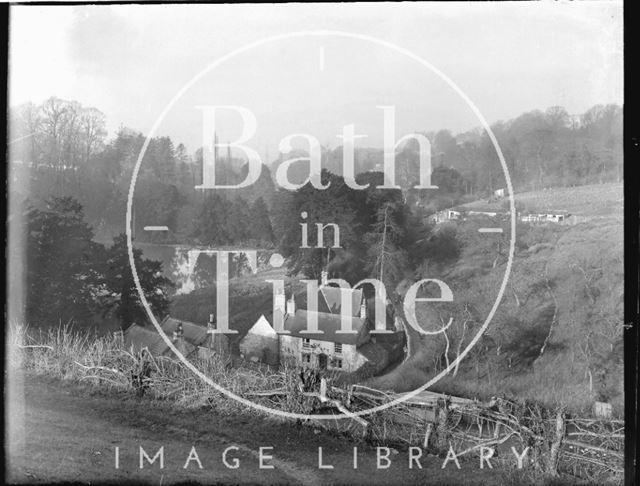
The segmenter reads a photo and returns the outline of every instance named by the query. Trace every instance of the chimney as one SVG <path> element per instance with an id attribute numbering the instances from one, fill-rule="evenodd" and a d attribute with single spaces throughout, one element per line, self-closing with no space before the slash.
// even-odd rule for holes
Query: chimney
<path id="1" fill-rule="evenodd" d="M 324 270 L 321 273 L 321 286 L 326 286 L 328 283 L 328 271 Z"/>
<path id="2" fill-rule="evenodd" d="M 289 300 L 287 301 L 286 306 L 286 314 L 293 316 L 295 313 L 295 302 L 293 294 L 293 292 Z"/>
<path id="3" fill-rule="evenodd" d="M 184 334 L 183 329 L 182 323 L 178 323 L 178 325 L 175 332 L 174 333 L 175 338 L 181 340 L 182 340 Z"/>
<path id="4" fill-rule="evenodd" d="M 361 303 L 360 310 L 360 318 L 362 319 L 366 319 L 367 317 L 366 301 L 364 301 Z"/>

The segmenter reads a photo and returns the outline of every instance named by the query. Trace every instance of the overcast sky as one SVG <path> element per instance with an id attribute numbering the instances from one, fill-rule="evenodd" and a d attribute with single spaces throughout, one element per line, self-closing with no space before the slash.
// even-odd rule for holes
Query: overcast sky
<path id="1" fill-rule="evenodd" d="M 581 113 L 596 103 L 623 103 L 622 40 L 622 1 L 570 3 L 445 3 L 221 5 L 33 6 L 11 6 L 10 57 L 10 105 L 31 101 L 38 103 L 51 96 L 72 99 L 104 111 L 111 131 L 123 124 L 147 134 L 169 101 L 198 73 L 223 55 L 262 38 L 292 32 L 325 29 L 373 36 L 413 52 L 446 74 L 469 97 L 490 123 L 515 117 L 525 111 L 562 105 L 572 114 Z M 257 116 L 257 133 L 251 142 L 258 150 L 274 153 L 282 135 L 308 132 L 333 148 L 341 143 L 337 136 L 344 124 L 355 123 L 357 133 L 369 135 L 360 145 L 380 146 L 382 130 L 381 105 L 396 105 L 397 132 L 450 128 L 454 133 L 481 125 L 469 106 L 436 74 L 396 51 L 363 40 L 323 36 L 281 40 L 260 46 L 234 57 L 201 78 L 176 104 L 159 126 L 156 135 L 170 135 L 176 144 L 183 141 L 191 151 L 201 144 L 201 114 L 196 105 L 244 105 Z M 239 116 L 222 118 L 218 130 L 222 139 L 235 139 L 240 129 Z"/>

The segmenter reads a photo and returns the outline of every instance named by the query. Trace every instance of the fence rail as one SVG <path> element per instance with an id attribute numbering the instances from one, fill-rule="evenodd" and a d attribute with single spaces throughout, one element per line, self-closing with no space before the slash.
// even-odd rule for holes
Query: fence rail
<path id="1" fill-rule="evenodd" d="M 358 431 L 378 443 L 396 443 L 427 448 L 441 453 L 454 446 L 457 456 L 479 454 L 481 446 L 504 450 L 507 454 L 497 454 L 501 458 L 511 458 L 511 446 L 521 452 L 528 448 L 528 467 L 553 475 L 565 473 L 600 483 L 622 481 L 624 454 L 624 422 L 619 420 L 572 417 L 561 408 L 550 410 L 533 403 L 520 402 L 499 398 L 486 403 L 428 391 L 423 391 L 381 412 L 367 415 L 365 429 Z M 409 394 L 385 392 L 360 385 L 353 385 L 347 390 L 329 388 L 354 412 L 392 402 Z M 353 432 L 354 424 L 343 424 L 342 429 Z"/>

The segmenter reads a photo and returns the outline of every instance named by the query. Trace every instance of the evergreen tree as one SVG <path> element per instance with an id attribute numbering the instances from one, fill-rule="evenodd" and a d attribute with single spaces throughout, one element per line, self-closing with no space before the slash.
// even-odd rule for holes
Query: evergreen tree
<path id="1" fill-rule="evenodd" d="M 229 202 L 221 197 L 217 194 L 213 194 L 212 196 L 208 196 L 202 206 L 198 220 L 199 224 L 196 227 L 194 235 L 203 244 L 207 245 L 226 244 L 231 241 L 231 236 L 228 231 L 229 227 Z"/>
<path id="2" fill-rule="evenodd" d="M 121 234 L 113 238 L 113 245 L 104 252 L 105 257 L 102 264 L 103 284 L 106 294 L 103 299 L 103 312 L 115 315 L 120 320 L 123 330 L 135 323 L 141 324 L 149 321 L 146 312 L 141 302 L 135 283 L 129 259 L 126 235 Z M 161 318 L 167 313 L 169 306 L 169 293 L 173 286 L 172 282 L 162 275 L 162 262 L 144 259 L 141 250 L 133 248 L 136 271 L 145 296 L 155 316 Z"/>
<path id="3" fill-rule="evenodd" d="M 321 273 L 327 266 L 331 257 L 346 261 L 343 254 L 358 251 L 362 244 L 361 237 L 362 222 L 357 218 L 359 202 L 362 198 L 359 191 L 351 190 L 344 182 L 343 178 L 324 170 L 321 175 L 323 184 L 330 183 L 329 189 L 318 190 L 309 183 L 292 194 L 292 199 L 285 212 L 278 213 L 279 225 L 283 232 L 279 245 L 280 252 L 288 259 L 289 270 L 294 274 L 301 272 L 311 278 L 319 278 Z M 334 246 L 336 240 L 333 226 L 326 226 L 323 232 L 323 241 L 319 248 L 319 230 L 317 224 L 328 225 L 329 223 L 337 225 L 339 234 L 339 248 L 329 248 Z M 300 223 L 306 223 L 308 228 L 307 241 L 301 241 Z M 301 217 L 306 212 L 306 218 Z M 343 279 L 348 277 L 342 274 Z"/>
<path id="4" fill-rule="evenodd" d="M 399 201 L 385 200 L 377 209 L 375 222 L 364 237 L 368 247 L 367 252 L 367 270 L 370 276 L 381 280 L 389 290 L 394 288 L 403 278 L 408 266 L 408 256 L 403 244 L 406 233 L 404 222 L 404 207 Z"/>
<path id="5" fill-rule="evenodd" d="M 244 242 L 249 238 L 250 230 L 249 226 L 250 214 L 250 209 L 248 204 L 245 199 L 238 197 L 229 203 L 229 216 L 226 222 L 227 227 L 227 231 L 230 237 L 230 242 L 235 244 Z"/>
<path id="6" fill-rule="evenodd" d="M 82 206 L 70 196 L 48 200 L 45 210 L 30 208 L 27 213 L 26 287 L 27 291 L 26 306 L 26 315 L 27 323 L 38 326 L 48 326 L 81 321 L 88 318 L 98 308 L 97 291 L 101 279 L 95 268 L 101 245 L 92 242 L 93 231 L 85 221 Z"/>
<path id="7" fill-rule="evenodd" d="M 248 230 L 249 230 L 250 238 L 256 241 L 267 243 L 273 243 L 274 237 L 273 230 L 270 219 L 268 209 L 262 197 L 258 197 L 251 206 L 248 223 L 249 223 Z"/>

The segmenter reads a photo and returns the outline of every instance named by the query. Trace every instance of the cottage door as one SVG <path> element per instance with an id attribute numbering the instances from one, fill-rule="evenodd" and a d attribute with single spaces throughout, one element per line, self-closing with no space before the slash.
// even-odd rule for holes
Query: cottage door
<path id="1" fill-rule="evenodd" d="M 318 356 L 318 360 L 319 368 L 322 369 L 326 369 L 327 367 L 327 355 L 325 354 L 319 354 Z"/>

